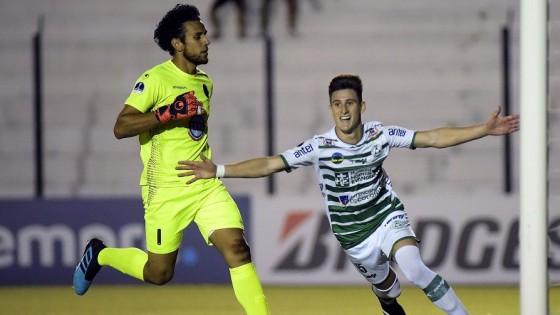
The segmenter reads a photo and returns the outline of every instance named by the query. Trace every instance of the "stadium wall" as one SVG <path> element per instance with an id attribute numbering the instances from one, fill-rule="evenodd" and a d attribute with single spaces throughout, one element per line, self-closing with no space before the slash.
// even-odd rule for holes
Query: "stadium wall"
<path id="1" fill-rule="evenodd" d="M 69 199 L 67 200 L 24 200 L 0 201 L 0 285 L 59 284 L 71 284 L 73 271 L 82 254 L 85 245 L 91 237 L 100 237 L 108 246 L 145 248 L 143 209 L 141 199 Z M 229 282 L 229 272 L 227 266 L 217 251 L 207 246 L 195 225 L 190 225 L 183 234 L 183 243 L 178 260 L 175 274 L 172 283 L 222 283 Z M 125 276 L 109 268 L 105 268 L 96 279 L 96 283 L 140 283 L 138 280 Z M 245 196 L 234 196 L 246 221 L 247 237 L 250 238 L 249 198 Z"/>
<path id="2" fill-rule="evenodd" d="M 514 196 L 482 194 L 469 196 L 445 194 L 414 197 L 401 197 L 417 237 L 421 240 L 420 245 L 423 258 L 427 265 L 453 283 L 462 284 L 515 284 L 519 282 L 519 199 Z M 290 284 L 295 283 L 342 284 L 363 283 L 361 276 L 346 259 L 329 229 L 328 222 L 323 210 L 321 198 L 299 198 L 292 196 L 280 196 L 275 198 L 253 198 L 252 224 L 254 239 L 254 254 L 261 277 L 265 282 Z M 560 230 L 549 231 L 549 269 L 551 282 L 556 283 L 560 281 Z M 556 214 L 549 217 L 549 226 L 557 226 L 560 222 L 560 216 Z"/>
<path id="3" fill-rule="evenodd" d="M 134 246 L 144 248 L 143 214 L 141 201 L 137 199 L 78 199 L 34 201 L 26 200 L 0 201 L 0 285 L 70 284 L 73 270 L 88 239 L 95 236 L 103 238 L 108 245 L 122 247 Z M 470 197 L 447 195 L 401 198 L 405 204 L 414 229 L 421 241 L 420 245 L 425 262 L 453 284 L 515 284 L 519 281 L 518 224 L 519 203 L 516 197 L 480 195 Z M 292 196 L 265 197 L 260 196 L 235 196 L 245 221 L 248 239 L 252 246 L 253 256 L 262 281 L 267 284 L 363 284 L 364 280 L 346 258 L 331 233 L 319 198 L 300 198 Z M 173 283 L 230 283 L 227 267 L 217 252 L 206 245 L 195 226 L 190 226 L 185 233 Z M 552 230 L 549 235 L 550 252 L 549 267 L 551 282 L 560 282 L 560 230 Z M 141 283 L 108 268 L 100 273 L 95 283 L 121 283 L 136 284 Z M 549 222 L 550 226 L 560 225 L 560 215 L 551 215 Z"/>

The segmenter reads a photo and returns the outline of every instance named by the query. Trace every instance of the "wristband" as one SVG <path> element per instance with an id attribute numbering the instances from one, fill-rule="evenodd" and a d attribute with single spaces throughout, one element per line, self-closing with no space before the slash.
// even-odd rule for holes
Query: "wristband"
<path id="1" fill-rule="evenodd" d="M 215 178 L 223 178 L 225 174 L 225 166 L 220 164 L 218 165 L 217 165 Z"/>

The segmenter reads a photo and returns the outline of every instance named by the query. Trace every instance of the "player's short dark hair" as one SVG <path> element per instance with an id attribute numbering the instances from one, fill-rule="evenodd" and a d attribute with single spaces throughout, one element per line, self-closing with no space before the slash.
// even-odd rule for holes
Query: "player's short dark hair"
<path id="1" fill-rule="evenodd" d="M 174 54 L 174 49 L 171 43 L 172 38 L 179 38 L 182 42 L 185 38 L 185 31 L 183 27 L 184 22 L 193 21 L 200 21 L 200 13 L 197 7 L 187 4 L 177 4 L 174 8 L 167 12 L 158 24 L 154 32 L 154 40 L 162 50 L 169 52 L 170 56 Z"/>
<path id="2" fill-rule="evenodd" d="M 361 79 L 358 75 L 350 74 L 339 74 L 331 80 L 328 90 L 329 94 L 329 98 L 335 92 L 339 90 L 346 89 L 351 89 L 355 91 L 358 97 L 359 104 L 362 102 L 362 92 L 363 88 Z"/>

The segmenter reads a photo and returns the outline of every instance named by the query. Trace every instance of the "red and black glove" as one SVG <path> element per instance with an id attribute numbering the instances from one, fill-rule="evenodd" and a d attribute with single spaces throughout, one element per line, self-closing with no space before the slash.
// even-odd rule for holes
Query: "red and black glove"
<path id="1" fill-rule="evenodd" d="M 155 110 L 155 115 L 159 122 L 163 123 L 167 122 L 171 120 L 175 120 L 189 118 L 196 115 L 205 115 L 206 113 L 203 107 L 201 102 L 195 97 L 194 92 L 195 91 L 191 91 L 180 95 L 176 97 L 172 104 L 163 106 Z"/>

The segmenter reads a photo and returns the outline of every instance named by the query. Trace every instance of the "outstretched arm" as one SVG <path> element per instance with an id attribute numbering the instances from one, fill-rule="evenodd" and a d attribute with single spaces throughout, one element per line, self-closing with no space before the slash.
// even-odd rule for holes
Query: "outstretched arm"
<path id="1" fill-rule="evenodd" d="M 446 127 L 430 130 L 417 132 L 414 141 L 414 146 L 418 148 L 434 147 L 437 148 L 444 148 L 457 145 L 477 139 L 490 135 L 496 136 L 509 134 L 519 130 L 519 115 L 503 116 L 499 116 L 502 107 L 498 107 L 490 116 L 485 123 L 466 127 Z"/>
<path id="2" fill-rule="evenodd" d="M 286 169 L 283 159 L 279 156 L 266 156 L 247 160 L 233 164 L 224 165 L 224 174 L 220 177 L 239 178 L 253 178 L 264 177 Z M 186 183 L 189 184 L 199 179 L 206 179 L 216 177 L 217 166 L 203 154 L 200 155 L 202 161 L 179 161 L 176 170 L 186 171 L 178 174 L 179 177 L 195 176 Z"/>

